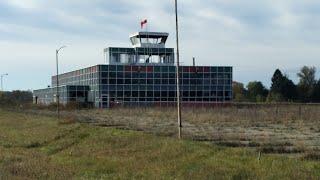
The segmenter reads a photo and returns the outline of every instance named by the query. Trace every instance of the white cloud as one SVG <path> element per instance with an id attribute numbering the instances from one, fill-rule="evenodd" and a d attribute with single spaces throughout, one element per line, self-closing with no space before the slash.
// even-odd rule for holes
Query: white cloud
<path id="1" fill-rule="evenodd" d="M 287 13 L 282 13 L 280 17 L 275 20 L 276 24 L 278 24 L 278 25 L 291 28 L 291 27 L 298 26 L 300 21 L 300 17 L 289 12 L 285 12 Z"/>
<path id="2" fill-rule="evenodd" d="M 293 4 L 283 1 L 284 2 L 279 1 L 281 2 L 276 2 L 274 6 L 273 7 L 277 13 L 278 14 L 275 18 L 274 16 L 274 21 L 275 25 L 286 28 L 295 28 L 299 26 L 302 21 L 302 17 L 296 12 L 294 12 L 292 5 Z"/>
<path id="3" fill-rule="evenodd" d="M 40 8 L 40 1 L 38 0 L 6 0 L 7 3 L 12 6 L 18 8 L 32 10 L 38 8 Z"/>
<path id="4" fill-rule="evenodd" d="M 240 28 L 242 25 L 239 21 L 234 18 L 224 15 L 223 14 L 211 9 L 205 9 L 198 11 L 198 13 L 199 19 L 204 18 L 210 20 L 212 20 L 218 22 L 223 25 L 229 27 L 236 28 Z"/>
<path id="5" fill-rule="evenodd" d="M 66 11 L 58 10 L 57 10 L 53 12 L 55 12 L 56 18 L 58 18 L 58 22 L 59 20 L 63 23 L 69 25 L 79 25 L 84 26 L 93 25 L 91 20 L 82 15 L 80 15 L 68 13 Z"/>
<path id="6" fill-rule="evenodd" d="M 129 46 L 128 35 L 135 31 L 140 30 L 139 23 L 142 18 L 147 18 L 149 22 L 149 29 L 153 31 L 165 31 L 171 33 L 168 43 L 168 47 L 175 47 L 174 34 L 175 36 L 174 1 L 144 0 L 135 1 L 129 0 L 106 1 L 102 0 L 70 0 L 66 1 L 60 0 L 49 1 L 31 0 L 5 0 L 12 8 L 8 15 L 0 13 L 2 20 L 0 24 L 0 60 L 1 64 L 0 71 L 8 71 L 12 74 L 20 74 L 20 78 L 10 85 L 11 89 L 29 88 L 28 83 L 29 79 L 25 78 L 21 70 L 30 64 L 29 76 L 34 76 L 35 80 L 39 79 L 39 86 L 45 86 L 49 78 L 54 60 L 54 49 L 63 44 L 67 44 L 68 48 L 63 52 L 61 70 L 66 71 L 103 62 L 102 49 L 109 46 Z M 320 38 L 314 35 L 320 33 L 320 25 L 315 19 L 320 16 L 320 4 L 315 1 L 291 1 L 287 0 L 279 1 L 263 0 L 259 1 L 245 0 L 185 0 L 179 2 L 181 53 L 183 64 L 190 65 L 194 55 L 199 65 L 232 65 L 235 69 L 235 80 L 246 82 L 250 80 L 260 80 L 268 84 L 274 69 L 279 67 L 286 71 L 286 69 L 298 69 L 302 64 L 320 66 L 318 47 L 320 43 Z"/>

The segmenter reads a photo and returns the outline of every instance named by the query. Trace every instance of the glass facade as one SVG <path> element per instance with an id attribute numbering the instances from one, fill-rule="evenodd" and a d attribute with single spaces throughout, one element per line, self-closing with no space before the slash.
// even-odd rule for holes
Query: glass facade
<path id="1" fill-rule="evenodd" d="M 107 97 L 109 102 L 109 103 L 122 104 L 138 103 L 143 104 L 147 104 L 161 102 L 176 102 L 176 66 L 136 66 L 114 65 L 109 66 L 100 66 L 100 85 L 101 93 Z M 232 67 L 193 67 L 185 66 L 180 69 L 181 74 L 180 87 L 182 99 L 183 102 L 205 103 L 214 102 L 229 102 L 232 98 Z M 108 102 L 103 102 L 103 104 L 108 103 Z"/>
<path id="2" fill-rule="evenodd" d="M 77 87 L 86 87 L 85 101 L 92 103 L 97 107 L 108 107 L 119 104 L 130 105 L 142 105 L 162 103 L 170 104 L 176 101 L 176 66 L 144 65 L 99 65 L 83 69 L 60 75 L 59 76 L 59 81 L 61 88 L 60 101 L 65 103 L 76 100 L 70 89 Z M 232 101 L 232 67 L 189 66 L 184 66 L 180 68 L 181 78 L 180 82 L 181 98 L 183 103 L 223 103 Z M 55 91 L 53 87 L 49 89 L 34 92 L 35 96 L 38 97 L 38 102 L 46 101 L 47 102 L 53 102 Z M 52 76 L 52 86 L 56 87 L 56 76 Z"/>
<path id="3" fill-rule="evenodd" d="M 70 102 L 87 103 L 89 102 L 88 99 L 89 86 L 61 86 L 58 88 L 59 100 L 61 104 L 66 104 Z M 48 89 L 36 90 L 34 92 L 34 103 L 39 104 L 43 104 L 48 105 L 52 103 L 56 103 L 57 101 L 57 95 L 56 97 L 57 92 L 57 88 L 46 88 Z"/>
<path id="4" fill-rule="evenodd" d="M 112 47 L 105 49 L 105 56 L 107 64 L 120 64 L 118 65 L 129 64 L 160 64 L 173 65 L 174 63 L 174 49 L 172 48 L 146 48 L 142 47 L 136 48 L 119 48 Z"/>
<path id="5" fill-rule="evenodd" d="M 116 105 L 152 105 L 173 104 L 177 101 L 176 88 L 176 75 L 175 56 L 173 48 L 166 48 L 165 44 L 169 34 L 158 32 L 139 32 L 130 36 L 132 48 L 112 47 L 106 48 L 104 52 L 106 63 L 105 65 L 99 65 L 59 75 L 59 81 L 61 102 L 66 103 L 74 101 L 80 101 L 94 104 L 95 107 L 106 108 Z M 221 103 L 230 102 L 232 99 L 232 67 L 191 66 L 182 66 L 180 70 L 180 83 L 181 99 L 183 103 L 200 104 Z M 55 93 L 54 89 L 57 85 L 56 76 L 52 76 L 52 88 L 34 91 L 34 97 L 39 103 L 48 104 L 52 103 L 54 98 Z M 87 87 L 83 93 L 75 97 L 75 94 L 79 94 L 83 90 L 78 90 L 81 86 Z M 77 93 L 69 93 L 74 91 L 75 86 Z"/>

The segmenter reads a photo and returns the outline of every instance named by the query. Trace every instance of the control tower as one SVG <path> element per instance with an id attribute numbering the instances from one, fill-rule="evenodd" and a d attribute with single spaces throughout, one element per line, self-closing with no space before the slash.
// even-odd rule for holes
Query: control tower
<path id="1" fill-rule="evenodd" d="M 145 64 L 146 65 L 170 65 L 174 66 L 174 48 L 166 48 L 166 42 L 168 38 L 169 34 L 162 32 L 138 32 L 131 35 L 130 38 L 132 48 L 109 47 L 104 50 L 106 63 L 109 65 L 135 65 L 133 64 L 141 65 Z"/>
<path id="2" fill-rule="evenodd" d="M 60 97 L 60 103 L 64 104 L 75 103 L 85 107 L 108 108 L 119 106 L 137 107 L 146 106 L 175 107 L 177 99 L 177 77 L 173 48 L 167 48 L 166 44 L 169 34 L 161 32 L 138 32 L 129 36 L 131 47 L 111 47 L 104 49 L 106 64 L 101 64 L 64 73 L 58 76 L 59 82 L 59 87 L 57 87 L 57 76 L 52 76 L 51 80 L 52 87 L 33 91 L 34 103 L 39 104 L 49 105 L 56 102 L 56 97 Z M 181 75 L 179 80 L 181 84 L 180 88 L 182 105 L 194 107 L 214 106 L 217 104 L 223 104 L 232 102 L 232 96 L 233 68 L 229 66 L 180 66 Z"/>

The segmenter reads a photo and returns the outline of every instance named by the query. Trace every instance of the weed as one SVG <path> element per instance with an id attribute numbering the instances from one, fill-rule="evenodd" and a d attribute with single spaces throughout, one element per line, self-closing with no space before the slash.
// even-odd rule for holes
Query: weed
<path id="1" fill-rule="evenodd" d="M 197 142 L 166 137 L 168 135 L 176 135 L 177 128 L 176 126 L 175 109 L 126 109 L 98 110 L 70 112 L 62 112 L 62 117 L 72 116 L 76 120 L 86 119 L 91 124 L 67 123 L 58 122 L 55 116 L 50 115 L 50 111 L 42 110 L 27 114 L 0 110 L 0 179 L 127 179 L 131 178 L 144 179 L 319 179 L 319 162 L 314 162 L 319 159 L 319 150 L 309 151 L 309 145 L 316 145 L 319 135 L 311 133 L 308 127 L 318 127 L 319 123 L 316 110 L 311 111 L 303 121 L 284 117 L 287 116 L 294 117 L 291 109 L 278 108 L 277 120 L 273 119 L 272 108 L 258 108 L 254 111 L 247 108 L 238 109 L 233 107 L 229 107 L 222 109 L 198 109 L 184 110 L 183 120 L 183 138 L 200 139 L 207 141 L 212 141 L 216 144 L 205 142 Z M 302 158 L 289 158 L 285 156 L 271 155 L 273 153 L 302 153 Z M 257 161 L 257 154 L 254 150 L 243 148 L 237 148 L 244 146 L 255 147 L 263 153 L 261 161 Z M 89 124 L 108 125 L 109 127 L 93 126 Z M 113 125 L 127 130 L 109 128 Z M 137 129 L 150 133 L 137 132 Z M 47 112 L 50 116 L 44 116 Z"/>
<path id="2" fill-rule="evenodd" d="M 320 161 L 320 153 L 316 151 L 308 151 L 310 152 L 306 152 L 303 156 L 302 158 L 305 160 Z"/>

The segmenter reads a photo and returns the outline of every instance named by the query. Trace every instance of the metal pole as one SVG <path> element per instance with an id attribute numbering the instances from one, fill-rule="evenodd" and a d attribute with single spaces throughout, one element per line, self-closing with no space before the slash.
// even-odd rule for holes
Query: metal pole
<path id="1" fill-rule="evenodd" d="M 1 77 L 1 91 L 4 91 L 3 84 L 3 78 L 4 76 L 8 76 L 8 73 L 4 74 L 2 74 Z"/>
<path id="2" fill-rule="evenodd" d="M 59 98 L 60 100 L 59 95 L 59 71 L 58 60 L 58 56 L 59 50 L 56 50 L 56 91 L 57 107 L 57 116 L 59 120 L 60 118 L 60 110 L 59 106 L 60 102 Z"/>
<path id="3" fill-rule="evenodd" d="M 3 91 L 3 75 L 1 75 L 1 91 Z"/>
<path id="4" fill-rule="evenodd" d="M 57 50 L 56 51 L 56 86 L 57 84 L 56 88 L 56 92 L 57 104 L 57 116 L 59 120 L 60 118 L 60 107 L 59 109 L 60 103 L 59 87 L 59 63 L 58 59 L 59 51 L 66 47 L 67 46 L 63 46 L 61 47 Z"/>
<path id="5" fill-rule="evenodd" d="M 177 81 L 177 101 L 178 119 L 178 136 L 180 140 L 181 138 L 182 123 L 181 114 L 181 103 L 180 86 L 180 62 L 179 45 L 179 35 L 178 13 L 178 7 L 177 0 L 175 0 L 175 8 L 176 26 L 176 35 L 177 57 L 176 71 Z"/>

